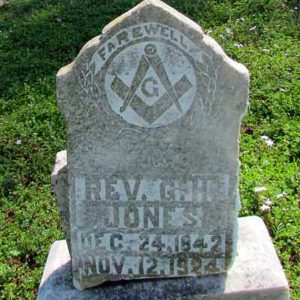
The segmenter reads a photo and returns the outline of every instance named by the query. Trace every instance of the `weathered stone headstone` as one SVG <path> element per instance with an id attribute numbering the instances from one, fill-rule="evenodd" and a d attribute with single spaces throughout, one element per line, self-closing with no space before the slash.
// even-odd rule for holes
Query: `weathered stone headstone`
<path id="1" fill-rule="evenodd" d="M 247 106 L 248 74 L 246 68 L 228 58 L 216 42 L 202 32 L 199 26 L 158 0 L 147 0 L 106 27 L 101 35 L 86 44 L 75 61 L 58 72 L 57 80 L 59 105 L 68 124 L 68 151 L 58 152 L 51 182 L 58 197 L 59 208 L 67 241 L 56 241 L 51 247 L 43 275 L 37 299 L 154 299 L 240 299 L 289 299 L 288 284 L 265 225 L 256 217 L 239 218 L 237 229 L 237 215 L 239 206 L 238 183 L 238 144 L 240 120 Z M 135 280 L 104 285 L 83 291 L 76 290 L 98 285 L 106 281 L 160 277 L 160 280 Z M 232 268 L 225 274 L 233 262 L 237 250 L 238 255 Z"/>
<path id="2" fill-rule="evenodd" d="M 244 66 L 230 59 L 213 39 L 204 34 L 199 26 L 159 0 L 146 0 L 105 27 L 101 36 L 97 36 L 86 44 L 74 62 L 60 70 L 57 76 L 58 102 L 67 122 L 68 138 L 67 164 L 62 175 L 54 174 L 54 184 L 58 194 L 72 258 L 73 283 L 79 290 L 95 286 L 107 281 L 130 279 L 194 276 L 223 273 L 231 266 L 235 255 L 237 239 L 237 216 L 239 207 L 238 180 L 238 156 L 240 120 L 247 107 L 249 74 Z"/>

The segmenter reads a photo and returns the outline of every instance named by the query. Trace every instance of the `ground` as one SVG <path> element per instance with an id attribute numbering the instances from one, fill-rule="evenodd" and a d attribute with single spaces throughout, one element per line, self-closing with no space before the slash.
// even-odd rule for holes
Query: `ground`
<path id="1" fill-rule="evenodd" d="M 0 6 L 0 205 L 0 299 L 34 299 L 42 273 L 49 247 L 55 240 L 64 238 L 57 211 L 56 201 L 50 186 L 50 174 L 56 152 L 66 148 L 64 121 L 57 108 L 55 92 L 55 75 L 60 68 L 73 60 L 83 45 L 90 39 L 100 33 L 104 25 L 139 2 L 135 0 L 56 1 L 52 0 L 12 0 Z M 240 216 L 251 215 L 262 216 L 267 225 L 290 284 L 292 299 L 300 299 L 300 222 L 299 177 L 300 137 L 299 98 L 300 84 L 299 1 L 267 0 L 208 1 L 202 0 L 169 0 L 168 3 L 200 24 L 204 30 L 218 41 L 229 56 L 246 65 L 251 73 L 250 106 L 242 124 L 240 150 L 241 169 L 240 186 L 242 206 Z"/>

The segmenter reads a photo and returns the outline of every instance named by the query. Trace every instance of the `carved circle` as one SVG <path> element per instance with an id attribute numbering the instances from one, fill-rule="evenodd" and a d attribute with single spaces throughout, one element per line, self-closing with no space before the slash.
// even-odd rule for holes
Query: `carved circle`
<path id="1" fill-rule="evenodd" d="M 190 109 L 195 99 L 197 88 L 197 81 L 194 67 L 187 55 L 180 49 L 167 41 L 140 41 L 126 47 L 111 60 L 106 70 L 105 79 L 105 90 L 108 102 L 113 111 L 123 118 L 127 122 L 142 127 L 153 128 L 167 125 L 183 117 Z M 145 92 L 145 79 L 147 84 L 147 92 Z"/>

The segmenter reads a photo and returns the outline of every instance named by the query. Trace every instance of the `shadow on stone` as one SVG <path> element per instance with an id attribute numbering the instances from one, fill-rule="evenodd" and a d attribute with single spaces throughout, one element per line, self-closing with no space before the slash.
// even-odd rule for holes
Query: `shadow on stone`
<path id="1" fill-rule="evenodd" d="M 89 299 L 116 300 L 163 299 L 167 300 L 176 299 L 192 299 L 197 296 L 211 294 L 222 294 L 224 290 L 226 277 L 226 274 L 216 275 L 212 275 L 201 277 L 178 278 L 166 279 L 132 280 L 128 281 L 125 280 L 116 282 L 107 282 L 98 287 L 79 291 L 73 286 L 71 272 L 71 262 L 69 261 L 53 272 L 49 277 L 41 286 L 39 292 L 38 300 L 45 299 L 61 299 L 62 294 L 64 294 L 64 299 Z"/>

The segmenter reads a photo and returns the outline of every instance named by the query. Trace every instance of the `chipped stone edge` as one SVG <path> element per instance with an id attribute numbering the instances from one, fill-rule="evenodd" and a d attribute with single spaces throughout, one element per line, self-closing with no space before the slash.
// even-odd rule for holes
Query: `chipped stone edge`
<path id="1" fill-rule="evenodd" d="M 69 250 L 71 253 L 70 229 L 69 203 L 68 192 L 68 180 L 67 157 L 67 150 L 63 150 L 58 152 L 57 151 L 55 162 L 51 176 L 51 183 L 53 190 L 56 195 L 58 202 L 58 206 L 62 224 L 63 230 L 65 234 L 68 245 Z"/>

